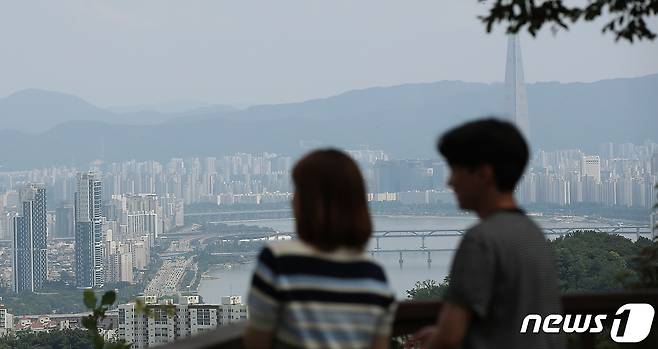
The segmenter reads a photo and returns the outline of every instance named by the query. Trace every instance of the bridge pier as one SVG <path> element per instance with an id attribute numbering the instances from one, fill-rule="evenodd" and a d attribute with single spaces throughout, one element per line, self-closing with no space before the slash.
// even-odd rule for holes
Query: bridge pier
<path id="1" fill-rule="evenodd" d="M 380 247 L 380 238 L 378 237 L 376 237 L 376 245 L 375 249 L 378 250 L 382 249 Z"/>
<path id="2" fill-rule="evenodd" d="M 421 246 L 420 248 L 422 249 L 426 249 L 425 240 L 425 236 L 422 236 L 421 239 Z"/>
<path id="3" fill-rule="evenodd" d="M 399 263 L 401 270 L 403 266 L 403 256 L 402 251 L 399 251 Z"/>
<path id="4" fill-rule="evenodd" d="M 427 259 L 428 269 L 432 268 L 431 267 L 431 263 L 432 261 L 431 256 L 431 252 L 429 251 L 427 251 Z"/>

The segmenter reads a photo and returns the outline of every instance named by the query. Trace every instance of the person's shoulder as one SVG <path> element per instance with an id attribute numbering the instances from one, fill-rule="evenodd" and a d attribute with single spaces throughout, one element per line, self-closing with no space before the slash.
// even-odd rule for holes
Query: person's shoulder
<path id="1" fill-rule="evenodd" d="M 480 225 L 482 230 L 487 231 L 510 228 L 508 227 L 524 227 L 528 229 L 540 229 L 533 220 L 521 211 L 502 211 L 495 213 L 486 219 L 482 221 Z"/>
<path id="2" fill-rule="evenodd" d="M 299 255 L 310 254 L 309 248 L 298 240 L 287 240 L 283 241 L 276 241 L 267 243 L 263 250 L 269 250 L 275 257 L 279 257 L 289 255 Z"/>
<path id="3" fill-rule="evenodd" d="M 466 229 L 464 233 L 464 239 L 467 240 L 476 240 L 482 238 L 483 235 L 486 234 L 487 229 L 487 225 L 483 221 L 479 221 L 479 222 L 472 226 Z"/>
<path id="4" fill-rule="evenodd" d="M 497 239 L 502 238 L 501 232 L 508 232 L 512 231 L 517 232 L 541 232 L 541 228 L 539 228 L 533 220 L 521 212 L 498 212 L 485 219 L 480 221 L 475 225 L 467 229 L 464 235 L 464 239 L 472 241 L 486 241 L 492 239 L 496 240 Z"/>
<path id="5" fill-rule="evenodd" d="M 265 248 L 269 249 L 275 257 L 306 257 L 336 262 L 363 262 L 375 264 L 379 267 L 378 262 L 373 258 L 359 250 L 348 248 L 340 248 L 333 251 L 322 251 L 300 240 L 296 239 L 294 240 L 280 241 L 268 243 Z"/>
<path id="6" fill-rule="evenodd" d="M 323 270 L 321 274 L 333 275 L 344 272 L 342 279 L 356 278 L 370 279 L 377 280 L 384 283 L 385 287 L 389 289 L 390 293 L 394 298 L 394 291 L 389 287 L 385 269 L 374 258 L 360 250 L 348 248 L 342 248 L 332 251 L 322 251 L 300 240 L 290 240 L 279 242 L 271 242 L 266 245 L 263 251 L 271 256 L 272 260 L 276 260 L 284 273 L 291 268 L 297 270 L 304 270 L 309 273 L 313 274 Z M 351 277 L 346 278 L 346 275 Z"/>
<path id="7" fill-rule="evenodd" d="M 500 245 L 501 242 L 506 243 L 511 239 L 517 242 L 531 242 L 544 241 L 545 237 L 540 227 L 536 224 L 534 220 L 529 217 L 522 212 L 509 212 L 503 211 L 498 212 L 481 222 L 478 228 L 479 235 L 481 240 Z"/>

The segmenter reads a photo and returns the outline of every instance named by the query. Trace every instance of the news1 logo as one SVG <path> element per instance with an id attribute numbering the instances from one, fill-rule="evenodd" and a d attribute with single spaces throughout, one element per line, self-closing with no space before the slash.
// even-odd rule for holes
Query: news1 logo
<path id="1" fill-rule="evenodd" d="M 652 325 L 655 312 L 653 307 L 649 304 L 641 303 L 631 303 L 623 305 L 619 308 L 612 319 L 611 337 L 615 342 L 622 343 L 637 343 L 642 341 L 649 335 Z M 597 315 L 570 315 L 550 314 L 543 318 L 538 314 L 529 314 L 524 319 L 521 328 L 520 333 L 527 333 L 531 323 L 533 322 L 532 333 L 538 333 L 541 331 L 545 333 L 557 333 L 561 332 L 568 333 L 599 333 L 603 331 L 603 321 L 607 320 L 607 315 L 603 314 Z"/>

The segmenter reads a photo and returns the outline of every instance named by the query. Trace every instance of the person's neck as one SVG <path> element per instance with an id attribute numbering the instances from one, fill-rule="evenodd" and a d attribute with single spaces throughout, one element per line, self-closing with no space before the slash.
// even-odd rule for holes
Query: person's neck
<path id="1" fill-rule="evenodd" d="M 501 210 L 518 209 L 518 207 L 512 192 L 507 193 L 503 193 L 496 191 L 486 195 L 476 211 L 476 212 L 480 219 L 484 219 L 488 217 L 497 211 Z"/>

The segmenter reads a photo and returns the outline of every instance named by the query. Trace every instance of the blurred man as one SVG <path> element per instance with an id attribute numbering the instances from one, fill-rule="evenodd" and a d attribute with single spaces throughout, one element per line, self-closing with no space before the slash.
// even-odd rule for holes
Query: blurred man
<path id="1" fill-rule="evenodd" d="M 519 131 L 510 123 L 493 119 L 487 119 L 467 123 L 444 134 L 438 144 L 438 150 L 445 158 L 451 169 L 450 183 L 461 209 L 472 211 L 478 215 L 480 222 L 465 233 L 453 260 L 448 291 L 436 325 L 427 327 L 416 333 L 409 344 L 420 343 L 423 348 L 564 348 L 564 343 L 561 334 L 520 333 L 523 319 L 529 314 L 561 314 L 561 309 L 556 270 L 551 250 L 540 228 L 518 208 L 513 195 L 514 188 L 522 175 L 528 161 L 528 146 Z"/>

